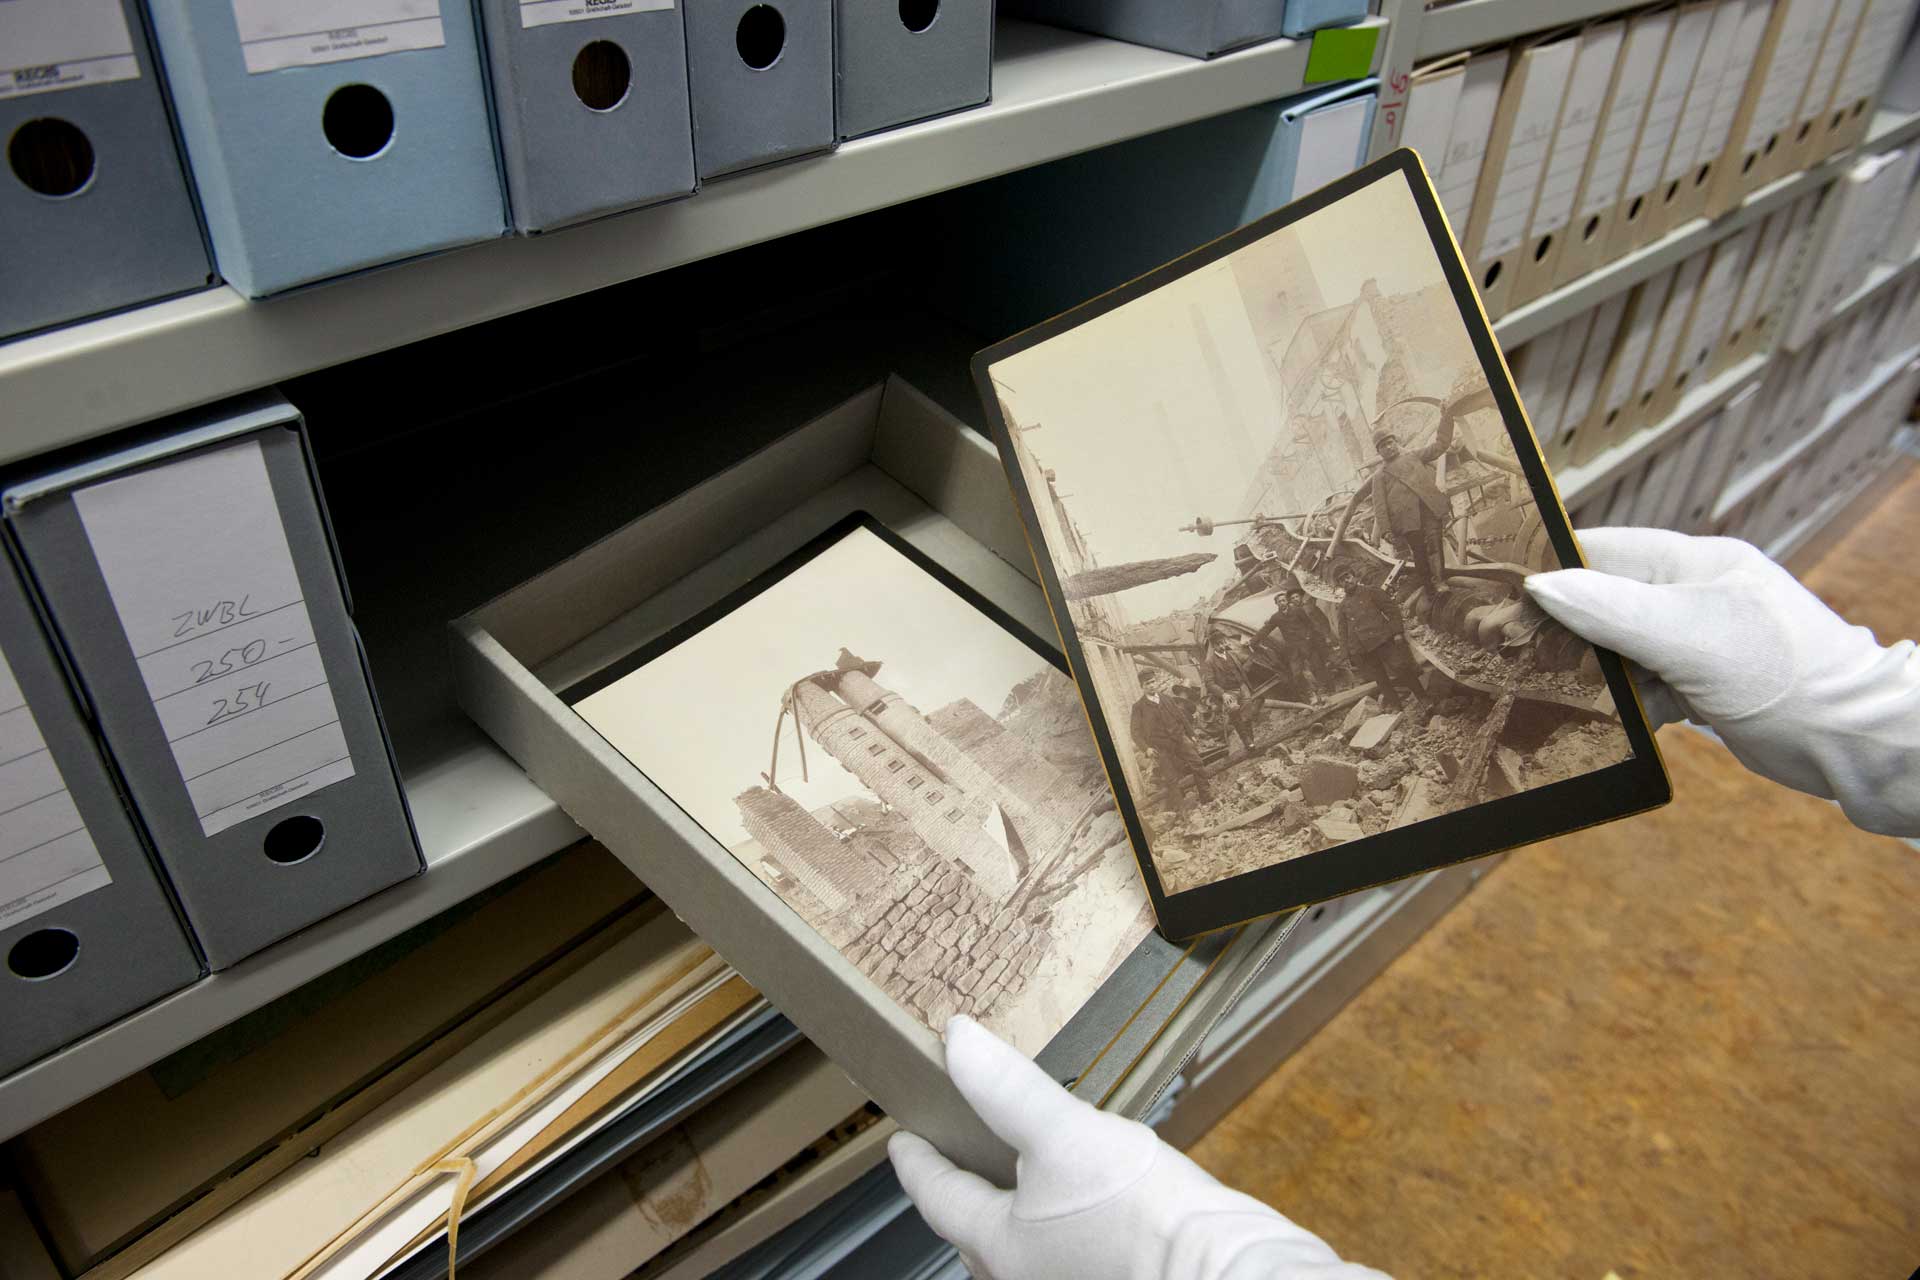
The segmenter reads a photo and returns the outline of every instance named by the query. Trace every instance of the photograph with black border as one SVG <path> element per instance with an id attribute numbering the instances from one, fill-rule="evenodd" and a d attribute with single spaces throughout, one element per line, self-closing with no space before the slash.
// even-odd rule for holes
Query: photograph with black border
<path id="1" fill-rule="evenodd" d="M 1402 149 L 1126 285 L 979 353 L 972 366 L 1065 650 L 1163 933 L 1188 937 L 1653 808 L 1671 798 L 1666 772 L 1621 660 L 1580 640 L 1532 605 L 1521 585 L 1527 575 L 1584 563 L 1503 359 L 1418 156 Z"/>

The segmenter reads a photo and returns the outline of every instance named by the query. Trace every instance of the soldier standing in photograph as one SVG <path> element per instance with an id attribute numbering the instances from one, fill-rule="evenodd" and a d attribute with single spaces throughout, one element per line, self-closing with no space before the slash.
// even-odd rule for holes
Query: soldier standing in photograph
<path id="1" fill-rule="evenodd" d="M 1451 516 L 1451 503 L 1436 484 L 1433 463 L 1453 445 L 1454 417 L 1443 416 L 1434 441 L 1414 453 L 1403 452 L 1396 436 L 1384 427 L 1374 430 L 1373 441 L 1382 461 L 1370 481 L 1376 538 L 1386 534 L 1408 555 L 1418 576 L 1431 595 L 1447 594 L 1441 536 Z"/>
<path id="2" fill-rule="evenodd" d="M 1195 784 L 1196 793 L 1203 802 L 1213 799 L 1202 760 L 1185 714 L 1169 692 L 1174 681 L 1162 673 L 1148 675 L 1145 694 L 1132 706 L 1128 731 L 1136 748 L 1152 762 L 1167 795 L 1185 825 L 1192 813 L 1184 790 L 1190 777 Z"/>
<path id="3" fill-rule="evenodd" d="M 1334 574 L 1345 592 L 1338 608 L 1341 641 L 1354 670 L 1364 680 L 1373 680 L 1383 708 L 1398 710 L 1402 705 L 1402 690 L 1410 700 L 1421 694 L 1412 658 L 1404 640 L 1404 622 L 1398 603 L 1382 589 L 1364 581 L 1355 567 L 1343 564 Z"/>
<path id="4" fill-rule="evenodd" d="M 1304 591 L 1297 584 L 1287 588 L 1276 597 L 1274 614 L 1255 635 L 1253 643 L 1256 648 L 1272 633 L 1278 631 L 1280 644 L 1268 648 L 1281 650 L 1296 686 L 1317 704 L 1331 690 L 1334 664 L 1333 638 L 1327 621 L 1317 608 L 1309 604 Z"/>

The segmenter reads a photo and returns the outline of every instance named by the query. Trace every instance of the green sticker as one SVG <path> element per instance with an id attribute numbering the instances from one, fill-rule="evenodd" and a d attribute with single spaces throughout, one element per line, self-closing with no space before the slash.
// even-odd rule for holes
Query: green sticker
<path id="1" fill-rule="evenodd" d="M 1309 85 L 1334 81 L 1365 78 L 1369 73 L 1380 29 L 1376 26 L 1326 28 L 1315 32 L 1312 38 L 1303 84 Z"/>

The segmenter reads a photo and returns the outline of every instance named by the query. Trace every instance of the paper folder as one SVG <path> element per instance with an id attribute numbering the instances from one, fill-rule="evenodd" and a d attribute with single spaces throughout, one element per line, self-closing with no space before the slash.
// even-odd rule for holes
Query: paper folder
<path id="1" fill-rule="evenodd" d="M 1563 285 L 1601 265 L 1606 260 L 1628 168 L 1674 22 L 1673 10 L 1660 10 L 1630 17 L 1596 134 L 1579 187 L 1571 222 L 1556 264 L 1554 285 Z"/>
<path id="2" fill-rule="evenodd" d="M 1580 38 L 1540 186 L 1531 215 L 1509 304 L 1522 304 L 1548 291 L 1553 285 L 1560 257 L 1568 239 L 1570 219 L 1602 116 L 1624 38 L 1625 23 L 1617 21 L 1590 26 Z"/>
<path id="3" fill-rule="evenodd" d="M 1515 54 L 1506 75 L 1463 248 L 1489 320 L 1497 319 L 1509 306 L 1524 247 L 1527 227 L 1546 168 L 1560 107 L 1580 41 L 1571 35 L 1529 45 Z"/>

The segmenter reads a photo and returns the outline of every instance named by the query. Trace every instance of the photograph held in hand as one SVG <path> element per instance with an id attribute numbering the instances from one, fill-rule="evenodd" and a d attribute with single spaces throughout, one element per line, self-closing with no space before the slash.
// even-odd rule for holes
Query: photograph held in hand
<path id="1" fill-rule="evenodd" d="M 1163 929 L 1181 937 L 1652 807 L 1666 799 L 1665 775 L 1619 660 L 1582 642 L 1530 603 L 1520 585 L 1528 575 L 1581 562 L 1502 361 L 1416 158 L 1402 151 L 1145 277 L 979 355 L 974 367 L 1056 617 Z"/>

